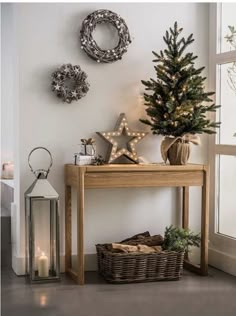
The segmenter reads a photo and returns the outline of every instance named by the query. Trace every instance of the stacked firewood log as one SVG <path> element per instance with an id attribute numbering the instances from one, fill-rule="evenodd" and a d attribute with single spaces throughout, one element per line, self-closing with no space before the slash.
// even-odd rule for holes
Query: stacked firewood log
<path id="1" fill-rule="evenodd" d="M 113 243 L 108 246 L 109 250 L 113 251 L 111 252 L 132 253 L 136 252 L 143 253 L 158 253 L 162 251 L 163 238 L 161 235 L 157 235 L 151 236 L 149 232 L 147 230 L 146 232 L 137 234 L 118 243 Z"/>

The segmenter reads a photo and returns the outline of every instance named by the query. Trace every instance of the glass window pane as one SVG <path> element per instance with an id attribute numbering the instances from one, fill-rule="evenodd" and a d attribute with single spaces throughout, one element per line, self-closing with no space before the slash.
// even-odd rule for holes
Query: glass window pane
<path id="1" fill-rule="evenodd" d="M 218 156 L 217 177 L 218 188 L 217 189 L 216 195 L 218 198 L 218 233 L 230 236 L 236 238 L 236 193 L 236 156 L 231 156 L 222 155 Z"/>
<path id="2" fill-rule="evenodd" d="M 221 6 L 221 12 L 220 43 L 220 51 L 221 53 L 233 50 L 236 50 L 236 3 L 222 3 Z"/>
<path id="3" fill-rule="evenodd" d="M 218 101 L 217 103 L 221 105 L 221 107 L 218 112 L 218 116 L 217 120 L 221 121 L 221 126 L 218 130 L 218 143 L 222 144 L 235 145 L 236 143 L 236 120 L 235 116 L 236 110 L 236 62 L 230 63 L 223 64 L 219 66 L 218 76 L 218 80 L 217 97 Z"/>

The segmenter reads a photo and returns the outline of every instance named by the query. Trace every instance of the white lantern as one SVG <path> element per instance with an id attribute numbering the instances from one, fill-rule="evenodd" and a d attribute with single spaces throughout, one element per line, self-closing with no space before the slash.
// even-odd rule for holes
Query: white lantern
<path id="1" fill-rule="evenodd" d="M 59 210 L 58 206 L 59 200 L 59 195 L 51 185 L 47 179 L 52 163 L 52 157 L 50 152 L 44 147 L 35 147 L 30 153 L 28 157 L 29 166 L 36 178 L 35 180 L 25 193 L 26 242 L 26 272 L 31 282 L 44 281 L 60 280 L 60 270 L 59 227 Z M 42 149 L 48 152 L 50 156 L 50 165 L 47 170 L 43 169 L 38 169 L 34 171 L 30 163 L 30 157 L 33 152 L 38 149 Z"/>

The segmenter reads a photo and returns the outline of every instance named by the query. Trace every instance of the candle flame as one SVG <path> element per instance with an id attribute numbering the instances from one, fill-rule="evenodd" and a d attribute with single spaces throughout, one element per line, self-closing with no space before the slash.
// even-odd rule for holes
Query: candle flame
<path id="1" fill-rule="evenodd" d="M 45 256 L 45 252 L 42 252 L 42 256 Z"/>

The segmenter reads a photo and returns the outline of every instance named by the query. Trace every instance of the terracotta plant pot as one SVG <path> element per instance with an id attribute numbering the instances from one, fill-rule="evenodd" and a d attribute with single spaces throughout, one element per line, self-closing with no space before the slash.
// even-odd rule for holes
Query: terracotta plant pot
<path id="1" fill-rule="evenodd" d="M 187 164 L 190 154 L 190 144 L 189 142 L 185 142 L 177 141 L 171 145 L 167 152 L 167 157 L 171 165 L 183 165 Z"/>

